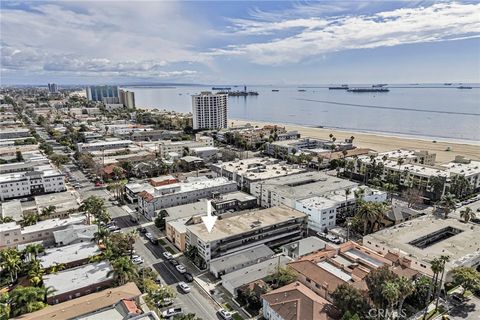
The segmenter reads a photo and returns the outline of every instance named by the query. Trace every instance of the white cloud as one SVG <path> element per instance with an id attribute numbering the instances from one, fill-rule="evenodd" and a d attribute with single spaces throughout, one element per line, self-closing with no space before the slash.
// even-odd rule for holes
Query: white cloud
<path id="1" fill-rule="evenodd" d="M 364 15 L 354 16 L 350 15 L 331 18 L 289 18 L 278 21 L 266 20 L 251 19 L 233 20 L 233 34 L 265 35 L 270 34 L 276 36 L 276 39 L 266 40 L 231 46 L 223 49 L 213 48 L 209 55 L 223 55 L 246 56 L 249 60 L 259 64 L 274 65 L 286 63 L 295 63 L 307 58 L 344 50 L 373 48 L 425 42 L 444 41 L 460 38 L 480 37 L 480 4 L 442 3 L 437 3 L 427 7 L 405 8 L 382 12 L 371 15 Z M 291 34 L 281 37 L 287 32 Z"/>

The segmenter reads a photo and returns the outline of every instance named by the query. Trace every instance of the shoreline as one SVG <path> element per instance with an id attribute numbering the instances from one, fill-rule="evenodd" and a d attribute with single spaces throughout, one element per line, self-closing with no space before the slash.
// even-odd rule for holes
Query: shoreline
<path id="1" fill-rule="evenodd" d="M 366 132 L 333 128 L 321 128 L 313 126 L 300 125 L 285 123 L 276 123 L 261 121 L 257 121 L 238 119 L 229 119 L 229 125 L 242 125 L 249 123 L 255 126 L 262 126 L 268 124 L 277 124 L 285 127 L 289 131 L 298 131 L 303 137 L 307 137 L 329 139 L 329 134 L 332 133 L 340 140 L 354 136 L 354 143 L 357 147 L 373 149 L 379 152 L 391 151 L 397 149 L 426 150 L 437 154 L 436 162 L 440 164 L 454 160 L 455 156 L 460 155 L 473 160 L 480 160 L 480 144 L 473 140 L 459 140 L 444 138 L 440 138 L 389 134 L 389 133 Z M 446 151 L 448 147 L 451 151 Z"/>

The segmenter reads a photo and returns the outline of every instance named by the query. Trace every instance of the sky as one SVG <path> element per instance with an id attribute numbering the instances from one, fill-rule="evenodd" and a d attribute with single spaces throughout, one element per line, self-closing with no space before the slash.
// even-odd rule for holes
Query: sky
<path id="1" fill-rule="evenodd" d="M 262 1 L 2 1 L 0 15 L 1 85 L 22 84 L 45 84 L 52 81 L 61 84 L 85 84 L 186 83 L 209 84 L 269 84 L 400 83 L 480 82 L 480 1 Z"/>

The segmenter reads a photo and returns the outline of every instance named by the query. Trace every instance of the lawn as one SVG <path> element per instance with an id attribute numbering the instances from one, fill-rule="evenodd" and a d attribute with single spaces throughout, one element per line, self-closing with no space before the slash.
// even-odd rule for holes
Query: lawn
<path id="1" fill-rule="evenodd" d="M 165 246 L 165 248 L 164 246 L 165 250 L 172 254 L 175 254 L 175 251 L 169 246 Z"/>

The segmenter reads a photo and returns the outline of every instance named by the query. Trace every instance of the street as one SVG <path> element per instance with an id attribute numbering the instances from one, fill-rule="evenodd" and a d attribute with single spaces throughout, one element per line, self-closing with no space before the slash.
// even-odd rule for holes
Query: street
<path id="1" fill-rule="evenodd" d="M 480 300 L 477 296 L 472 295 L 467 302 L 461 305 L 457 306 L 450 310 L 448 314 L 450 319 L 454 320 L 475 319 L 480 319 Z"/>

